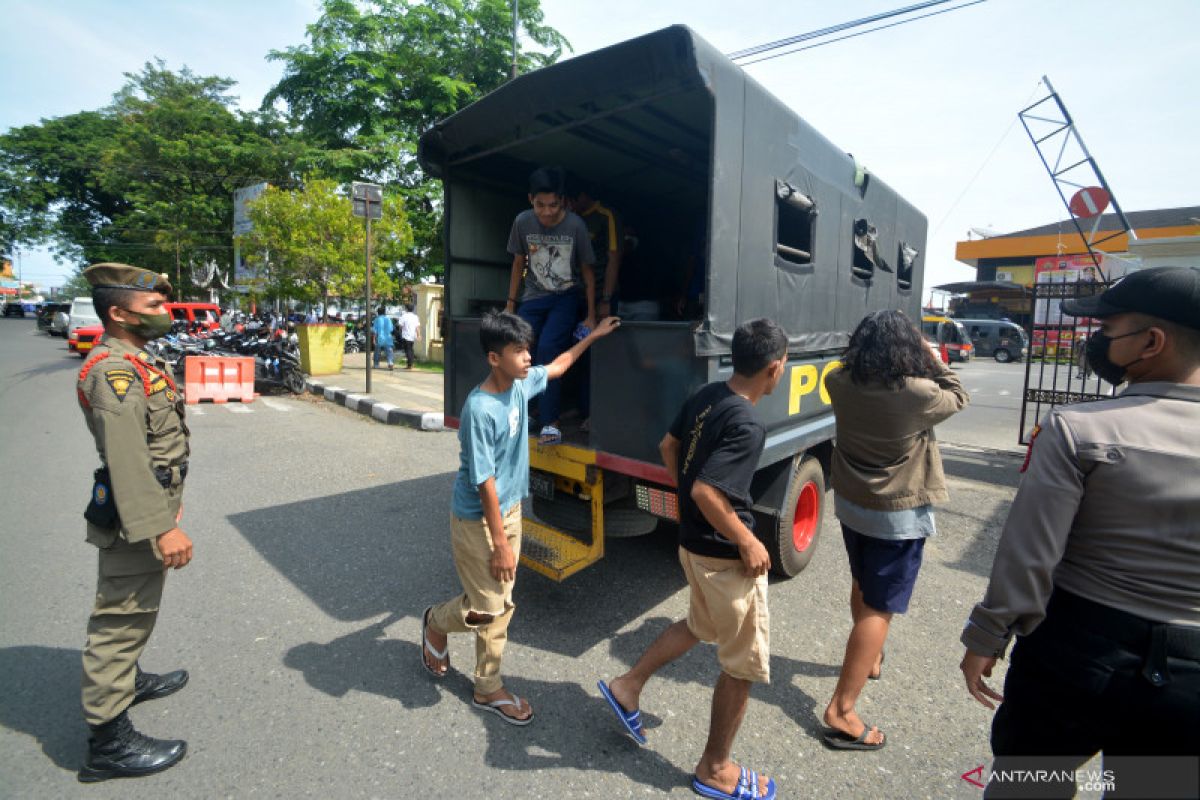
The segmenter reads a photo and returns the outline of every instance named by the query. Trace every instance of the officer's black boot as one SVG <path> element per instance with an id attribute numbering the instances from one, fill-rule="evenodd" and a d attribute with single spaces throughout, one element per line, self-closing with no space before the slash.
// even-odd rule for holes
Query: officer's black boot
<path id="1" fill-rule="evenodd" d="M 159 740 L 144 735 L 135 730 L 126 712 L 124 712 L 116 718 L 99 726 L 92 726 L 87 761 L 78 774 L 78 779 L 83 782 L 95 782 L 117 777 L 139 777 L 163 771 L 180 761 L 186 753 L 186 742 L 179 740 Z"/>
<path id="2" fill-rule="evenodd" d="M 131 706 L 145 701 L 162 698 L 171 695 L 185 686 L 190 678 L 186 670 L 177 670 L 161 675 L 143 672 L 138 664 L 135 682 L 135 696 Z"/>

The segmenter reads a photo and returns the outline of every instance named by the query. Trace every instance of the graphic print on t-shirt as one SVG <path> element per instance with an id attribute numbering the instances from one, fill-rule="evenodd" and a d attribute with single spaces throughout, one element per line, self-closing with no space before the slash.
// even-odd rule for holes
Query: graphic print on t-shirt
<path id="1" fill-rule="evenodd" d="M 520 409 L 514 406 L 510 411 L 508 420 L 509 426 L 509 434 L 510 438 L 517 435 L 520 419 Z"/>
<path id="2" fill-rule="evenodd" d="M 528 256 L 528 269 L 536 284 L 547 291 L 560 292 L 570 288 L 574 285 L 572 269 L 572 256 L 574 241 L 572 236 L 529 233 L 525 237 Z"/>

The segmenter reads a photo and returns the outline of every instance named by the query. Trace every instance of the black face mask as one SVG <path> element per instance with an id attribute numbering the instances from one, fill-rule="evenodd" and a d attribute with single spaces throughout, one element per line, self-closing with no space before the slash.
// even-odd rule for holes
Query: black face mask
<path id="1" fill-rule="evenodd" d="M 1115 386 L 1123 382 L 1127 368 L 1141 359 L 1137 358 L 1124 365 L 1117 364 L 1111 361 L 1108 354 L 1110 345 L 1112 341 L 1139 334 L 1150 328 L 1144 328 L 1123 335 L 1111 337 L 1099 332 L 1093 333 L 1086 342 L 1085 351 L 1087 362 L 1093 372 L 1102 379 Z"/>

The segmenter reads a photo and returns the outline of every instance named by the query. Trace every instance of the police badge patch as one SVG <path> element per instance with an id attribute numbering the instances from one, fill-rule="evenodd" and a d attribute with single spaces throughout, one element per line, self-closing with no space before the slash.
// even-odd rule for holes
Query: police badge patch
<path id="1" fill-rule="evenodd" d="M 105 380 L 108 384 L 119 401 L 123 401 L 127 393 L 130 386 L 136 379 L 132 371 L 125 369 L 114 369 L 105 373 Z"/>

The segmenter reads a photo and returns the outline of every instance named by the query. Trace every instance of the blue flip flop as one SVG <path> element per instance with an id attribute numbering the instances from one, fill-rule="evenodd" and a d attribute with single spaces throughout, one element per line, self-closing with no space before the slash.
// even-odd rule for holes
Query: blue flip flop
<path id="1" fill-rule="evenodd" d="M 768 778 L 766 794 L 759 794 L 759 774 L 741 766 L 739 780 L 732 793 L 728 793 L 704 783 L 697 777 L 693 777 L 692 788 L 696 794 L 715 800 L 773 800 L 776 796 L 776 786 L 773 779 Z"/>
<path id="2" fill-rule="evenodd" d="M 647 743 L 641 722 L 640 709 L 632 712 L 627 712 L 616 699 L 607 685 L 602 680 L 596 683 L 601 693 L 612 709 L 630 737 L 641 746 Z"/>

